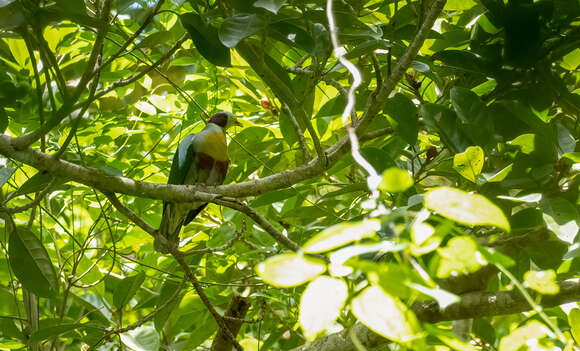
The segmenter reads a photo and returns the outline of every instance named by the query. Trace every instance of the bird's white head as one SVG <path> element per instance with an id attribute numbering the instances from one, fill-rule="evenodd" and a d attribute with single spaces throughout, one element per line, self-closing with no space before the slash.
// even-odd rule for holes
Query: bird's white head
<path id="1" fill-rule="evenodd" d="M 229 128 L 234 125 L 240 126 L 241 125 L 233 114 L 229 112 L 218 112 L 211 117 L 208 123 L 213 123 L 223 128 L 224 130 Z"/>

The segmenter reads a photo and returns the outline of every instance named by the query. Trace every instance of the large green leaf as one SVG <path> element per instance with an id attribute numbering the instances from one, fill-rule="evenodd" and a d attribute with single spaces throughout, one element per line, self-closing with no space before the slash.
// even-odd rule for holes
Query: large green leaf
<path id="1" fill-rule="evenodd" d="M 132 330 L 127 332 L 120 335 L 122 342 L 127 346 L 136 351 L 158 351 L 161 345 L 160 339 L 158 334 L 156 330 L 151 326 L 144 325 Z"/>
<path id="2" fill-rule="evenodd" d="M 562 197 L 553 197 L 549 198 L 543 198 L 540 203 L 540 207 L 543 213 L 544 220 L 548 228 L 557 235 L 560 240 L 570 243 L 573 243 L 576 236 L 579 230 L 580 222 L 580 216 L 576 207 L 566 199 Z"/>
<path id="3" fill-rule="evenodd" d="M 261 278 L 269 284 L 278 287 L 291 287 L 300 285 L 312 279 L 321 274 L 326 270 L 326 266 L 323 261 L 314 258 L 302 256 L 295 253 L 287 253 L 274 256 L 256 266 L 256 271 Z"/>
<path id="4" fill-rule="evenodd" d="M 222 24 L 219 30 L 219 39 L 227 48 L 233 48 L 243 39 L 256 33 L 265 28 L 266 22 L 259 15 L 255 14 L 239 13 L 227 18 Z"/>
<path id="5" fill-rule="evenodd" d="M 210 62 L 218 66 L 231 66 L 231 62 L 230 49 L 223 45 L 219 40 L 218 31 L 201 17 L 194 13 L 187 13 L 180 16 L 181 21 L 186 30 L 188 31 L 200 54 Z"/>
<path id="6" fill-rule="evenodd" d="M 114 292 L 113 301 L 114 305 L 119 309 L 121 309 L 131 300 L 138 290 L 145 279 L 145 273 L 141 272 L 137 274 L 129 277 L 124 278 L 116 287 Z"/>
<path id="7" fill-rule="evenodd" d="M 10 178 L 15 171 L 16 169 L 14 168 L 0 167 L 0 187 L 2 187 Z"/>
<path id="8" fill-rule="evenodd" d="M 299 321 L 305 335 L 308 340 L 313 340 L 322 332 L 333 325 L 340 314 L 341 310 L 348 295 L 348 290 L 344 281 L 326 276 L 320 276 L 311 282 L 304 291 L 301 298 L 299 315 Z"/>
<path id="9" fill-rule="evenodd" d="M 11 266 L 14 273 L 24 287 L 42 297 L 53 297 L 58 290 L 58 281 L 54 267 L 46 250 L 39 239 L 28 228 L 17 226 L 15 231 L 10 234 L 9 247 L 8 253 Z"/>
<path id="10" fill-rule="evenodd" d="M 493 225 L 510 232 L 510 225 L 502 211 L 497 206 L 481 195 L 471 194 L 458 189 L 446 187 L 440 187 L 429 191 L 425 196 L 425 207 L 443 216 L 460 223 L 473 226 L 476 225 Z"/>
<path id="11" fill-rule="evenodd" d="M 399 136 L 400 136 L 411 145 L 414 145 L 417 139 L 418 131 L 418 122 L 417 109 L 413 102 L 408 97 L 401 93 L 397 93 L 394 97 L 387 100 L 384 106 L 384 110 L 390 118 L 389 121 Z"/>
<path id="12" fill-rule="evenodd" d="M 347 244 L 354 241 L 358 241 L 367 238 L 373 237 L 380 228 L 380 221 L 373 219 L 355 223 L 341 223 L 327 228 L 312 238 L 303 246 L 304 252 L 311 253 L 318 253 L 328 251 Z"/>
<path id="13" fill-rule="evenodd" d="M 453 161 L 453 166 L 456 171 L 465 178 L 475 183 L 479 174 L 480 174 L 483 167 L 484 159 L 484 153 L 482 148 L 478 146 L 474 147 L 470 147 L 465 150 L 465 152 L 461 153 L 455 155 Z"/>
<path id="14" fill-rule="evenodd" d="M 352 300 L 351 305 L 352 311 L 359 321 L 377 333 L 389 339 L 404 345 L 417 349 L 422 349 L 423 344 L 423 340 L 419 335 L 421 330 L 418 322 L 415 316 L 401 301 L 387 294 L 380 288 L 376 286 L 372 286 L 365 289 L 362 293 Z"/>

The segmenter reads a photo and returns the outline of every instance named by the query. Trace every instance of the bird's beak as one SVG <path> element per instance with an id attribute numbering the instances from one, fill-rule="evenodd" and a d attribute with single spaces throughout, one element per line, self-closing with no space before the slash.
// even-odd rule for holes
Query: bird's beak
<path id="1" fill-rule="evenodd" d="M 236 119 L 235 121 L 234 119 L 233 125 L 237 126 L 241 126 L 241 123 Z"/>

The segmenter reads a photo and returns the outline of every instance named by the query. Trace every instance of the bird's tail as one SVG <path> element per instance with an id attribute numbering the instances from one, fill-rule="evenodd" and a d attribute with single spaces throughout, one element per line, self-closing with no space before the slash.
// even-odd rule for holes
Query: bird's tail
<path id="1" fill-rule="evenodd" d="M 162 246 L 161 241 L 166 241 L 170 244 L 176 242 L 180 232 L 183 225 L 183 215 L 178 213 L 178 208 L 176 208 L 175 204 L 169 203 L 164 204 L 162 219 L 158 232 L 159 239 L 156 239 L 154 245 L 156 250 L 161 251 L 166 251 Z"/>

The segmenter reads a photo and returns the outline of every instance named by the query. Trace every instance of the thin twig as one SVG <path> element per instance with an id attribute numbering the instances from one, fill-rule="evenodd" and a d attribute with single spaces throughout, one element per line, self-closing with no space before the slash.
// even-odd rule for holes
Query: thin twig
<path id="1" fill-rule="evenodd" d="M 242 347 L 237 341 L 235 336 L 231 332 L 222 316 L 217 312 L 205 293 L 200 283 L 195 275 L 189 266 L 185 261 L 182 253 L 175 248 L 173 248 L 172 255 L 180 265 L 184 271 L 185 275 L 192 284 L 198 295 L 206 307 L 212 315 L 220 328 L 224 331 L 226 335 L 230 340 L 235 348 L 239 351 L 243 351 Z"/>
<path id="2" fill-rule="evenodd" d="M 149 224 L 129 208 L 122 204 L 114 193 L 104 192 L 104 194 L 108 199 L 113 206 L 121 213 L 146 232 L 154 237 L 157 237 L 157 230 Z"/>
<path id="3" fill-rule="evenodd" d="M 291 110 L 287 104 L 283 104 L 283 107 L 290 119 L 297 135 L 299 144 L 302 152 L 302 164 L 306 163 L 311 159 L 306 141 L 304 137 L 304 133 L 303 131 Z"/>
<path id="4" fill-rule="evenodd" d="M 100 70 L 108 65 L 122 54 L 129 45 L 134 42 L 134 41 L 143 31 L 151 21 L 156 15 L 163 4 L 165 0 L 158 0 L 157 4 L 145 19 L 139 28 L 121 45 L 115 53 L 107 58 L 96 70 Z"/>

